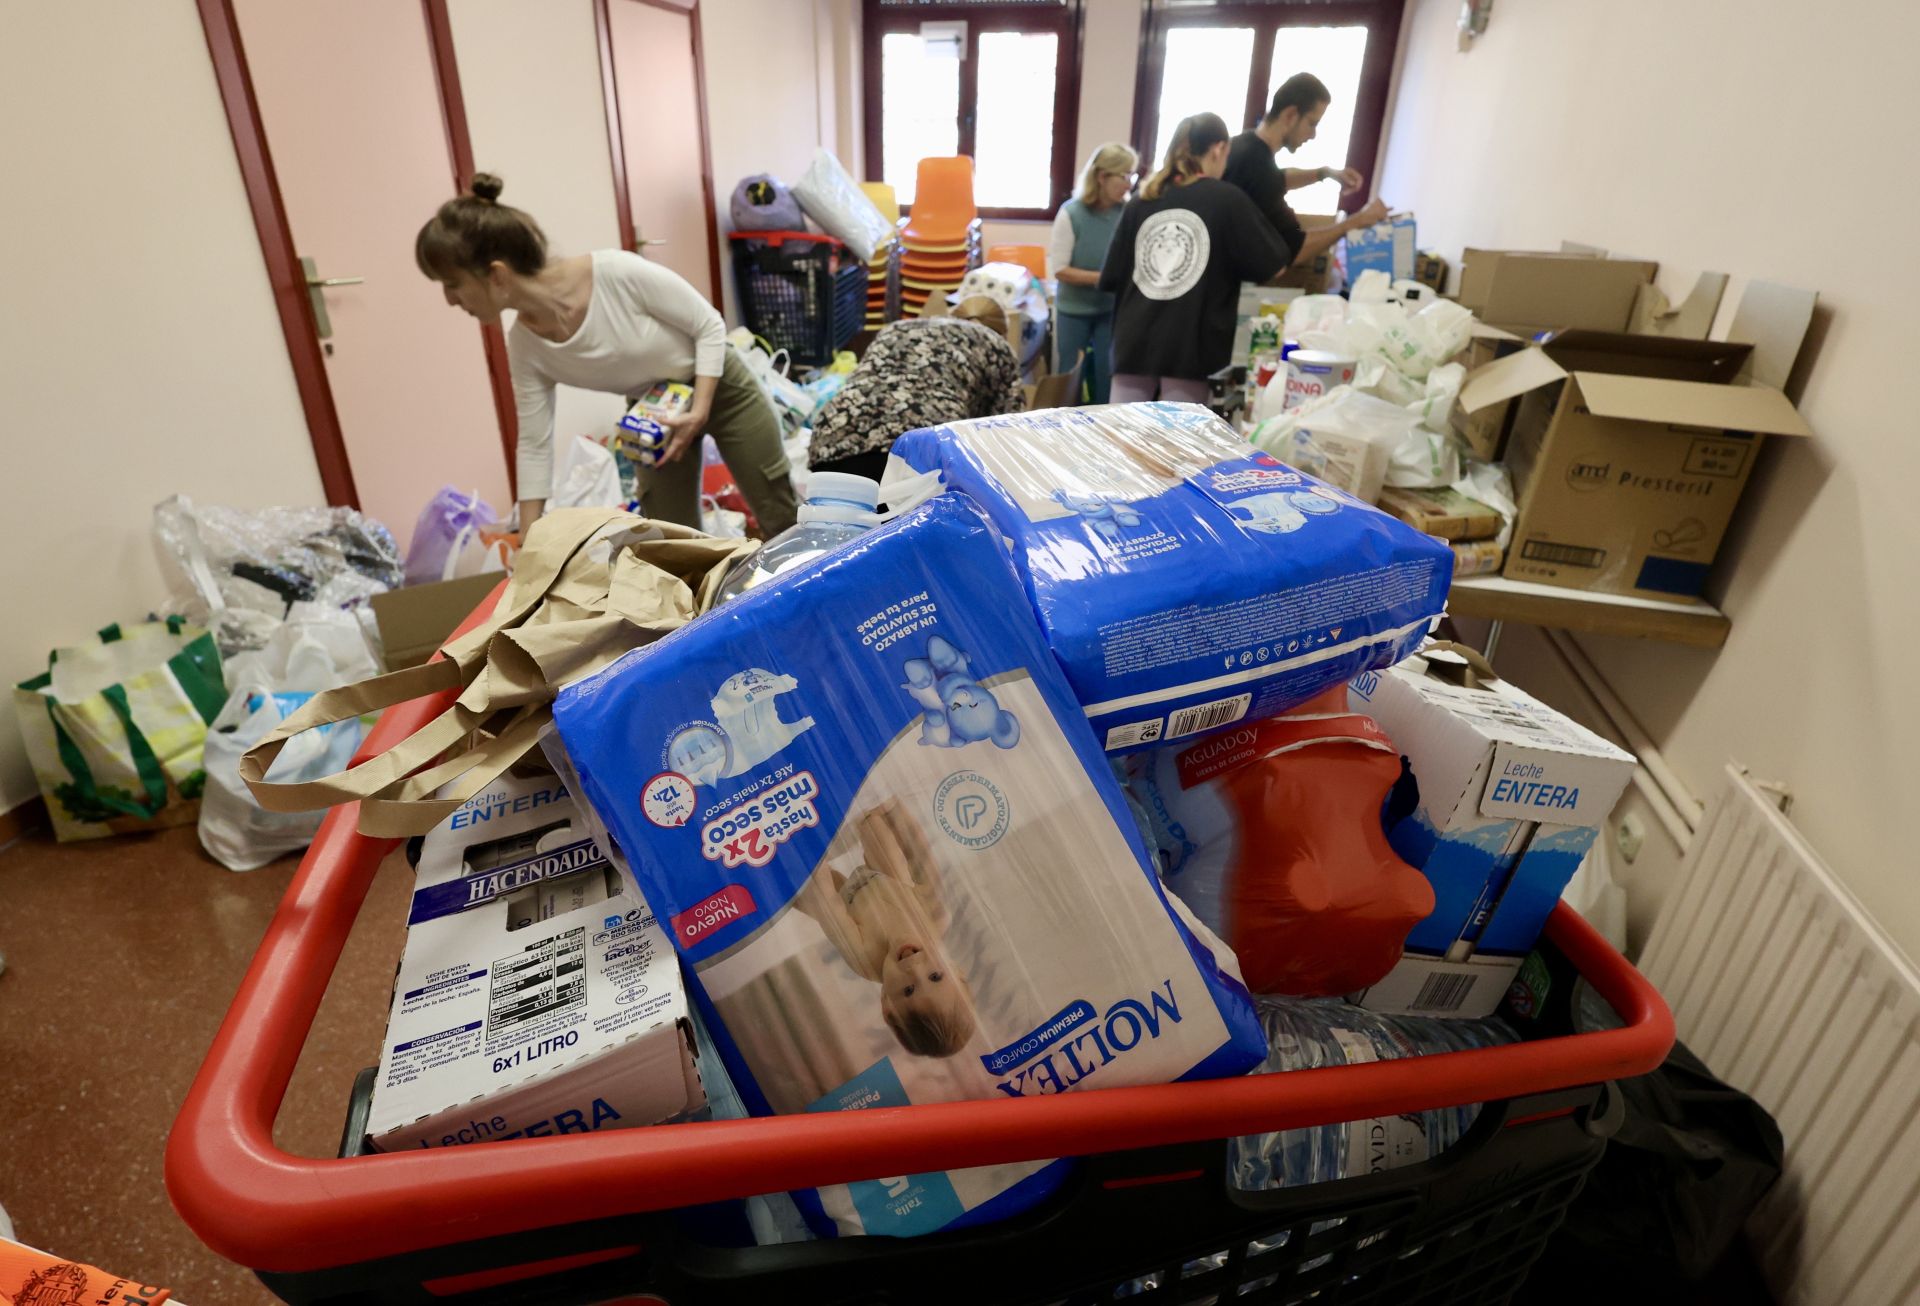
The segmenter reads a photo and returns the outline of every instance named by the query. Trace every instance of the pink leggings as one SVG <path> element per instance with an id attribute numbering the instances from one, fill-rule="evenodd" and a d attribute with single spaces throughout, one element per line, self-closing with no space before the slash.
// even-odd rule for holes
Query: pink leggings
<path id="1" fill-rule="evenodd" d="M 1157 398 L 1171 402 L 1187 402 L 1205 405 L 1209 397 L 1210 387 L 1207 381 L 1116 373 L 1112 378 L 1111 401 L 1115 403 L 1141 402 Z"/>

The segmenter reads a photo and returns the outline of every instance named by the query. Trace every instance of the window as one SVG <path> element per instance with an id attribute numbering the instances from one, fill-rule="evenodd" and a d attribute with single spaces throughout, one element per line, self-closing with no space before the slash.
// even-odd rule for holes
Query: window
<path id="1" fill-rule="evenodd" d="M 1158 124 L 1151 156 L 1155 161 L 1164 158 L 1179 121 L 1193 114 L 1210 111 L 1218 114 L 1231 126 L 1236 124 L 1244 104 L 1244 89 L 1252 67 L 1255 32 L 1251 27 L 1214 27 L 1186 26 L 1166 32 L 1164 65 L 1157 107 Z"/>
<path id="2" fill-rule="evenodd" d="M 975 159 L 975 203 L 985 218 L 1047 218 L 1070 193 L 1078 161 L 1074 158 L 1082 0 L 965 0 L 926 4 L 915 0 L 865 0 L 864 19 L 867 175 L 892 185 L 904 210 L 911 202 L 920 158 L 966 154 Z"/>
<path id="3" fill-rule="evenodd" d="M 1365 174 L 1370 195 L 1401 11 L 1400 0 L 1245 0 L 1203 6 L 1152 1 L 1142 32 L 1140 68 L 1136 90 L 1135 140 L 1153 142 L 1152 163 L 1163 157 L 1179 119 L 1205 110 L 1217 113 L 1236 131 L 1257 125 L 1278 86 L 1297 71 L 1311 72 L 1327 85 L 1332 98 L 1313 141 L 1278 162 L 1288 168 L 1353 167 Z M 1288 198 L 1296 212 L 1327 214 L 1357 207 L 1366 195 L 1339 195 L 1338 183 L 1329 181 L 1293 191 Z"/>

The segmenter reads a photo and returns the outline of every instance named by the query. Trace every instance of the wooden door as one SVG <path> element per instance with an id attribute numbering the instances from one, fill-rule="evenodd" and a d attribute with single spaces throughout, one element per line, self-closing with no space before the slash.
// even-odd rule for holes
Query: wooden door
<path id="1" fill-rule="evenodd" d="M 616 186 L 623 187 L 625 206 L 640 253 L 680 274 L 718 306 L 722 302 L 714 243 L 713 193 L 704 126 L 703 88 L 698 60 L 698 17 L 693 5 L 665 0 L 606 0 L 606 54 L 614 92 L 608 118 L 615 136 Z"/>
<path id="2" fill-rule="evenodd" d="M 453 189 L 448 126 L 424 6 L 384 0 L 330 0 L 323 4 L 288 4 L 281 0 L 233 0 L 233 12 L 294 249 L 323 280 L 344 283 L 320 288 L 312 315 L 342 442 L 362 509 L 386 524 L 405 547 L 421 507 L 442 484 L 476 491 L 502 512 L 508 507 L 508 479 L 500 425 L 480 329 L 413 264 L 414 235 Z"/>

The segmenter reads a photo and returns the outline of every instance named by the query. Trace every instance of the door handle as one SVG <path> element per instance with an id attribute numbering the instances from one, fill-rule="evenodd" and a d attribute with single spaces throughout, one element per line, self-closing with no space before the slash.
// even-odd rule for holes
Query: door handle
<path id="1" fill-rule="evenodd" d="M 308 256 L 300 256 L 304 282 L 308 289 L 310 306 L 314 319 L 317 339 L 324 341 L 330 339 L 332 330 L 322 291 L 326 288 L 364 284 L 365 279 L 361 277 L 347 277 L 323 278 L 318 275 L 315 260 Z"/>

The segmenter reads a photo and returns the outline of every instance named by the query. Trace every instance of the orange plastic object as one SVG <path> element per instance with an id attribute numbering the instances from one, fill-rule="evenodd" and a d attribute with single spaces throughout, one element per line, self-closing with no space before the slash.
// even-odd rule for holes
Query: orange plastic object
<path id="1" fill-rule="evenodd" d="M 0 1238 L 0 1303 L 38 1304 L 43 1303 L 73 1303 L 80 1306 L 98 1302 L 154 1305 L 172 1300 L 168 1289 L 143 1286 L 118 1275 Z"/>
<path id="2" fill-rule="evenodd" d="M 986 250 L 984 262 L 988 263 L 1009 262 L 1026 267 L 1035 278 L 1043 279 L 1047 276 L 1045 247 L 1027 244 L 1013 245 L 993 245 Z"/>
<path id="3" fill-rule="evenodd" d="M 166 1190 L 186 1224 L 214 1251 L 250 1268 L 286 1272 L 312 1271 L 548 1226 L 862 1179 L 1134 1148 L 1392 1115 L 1540 1092 L 1646 1073 L 1660 1064 L 1674 1040 L 1674 1020 L 1656 990 L 1569 907 L 1557 907 L 1546 934 L 1625 1022 L 1624 1028 L 1406 1060 L 1200 1082 L 1120 1088 L 1047 1096 L 670 1125 L 342 1159 L 312 1159 L 283 1152 L 273 1140 L 273 1122 L 350 929 L 380 862 L 397 842 L 359 836 L 352 803 L 329 814 L 286 892 L 167 1139 Z M 361 752 L 363 760 L 421 727 L 453 701 L 452 691 L 388 708 Z M 495 591 L 461 630 L 471 629 L 498 599 Z"/>
<path id="4" fill-rule="evenodd" d="M 909 242 L 940 244 L 964 240 L 969 226 L 977 215 L 973 185 L 973 161 L 967 156 L 924 158 L 918 163 L 915 194 L 904 233 Z"/>
<path id="5" fill-rule="evenodd" d="M 1361 990 L 1382 979 L 1398 960 L 1409 930 L 1433 911 L 1435 897 L 1428 879 L 1393 853 L 1381 826 L 1381 806 L 1401 774 L 1400 756 L 1369 718 L 1346 712 L 1346 686 L 1337 685 L 1289 714 L 1228 737 L 1251 736 L 1237 754 L 1254 760 L 1229 764 L 1214 783 L 1233 808 L 1238 838 L 1225 874 L 1225 938 L 1238 958 L 1251 991 L 1294 996 L 1332 996 Z"/>

